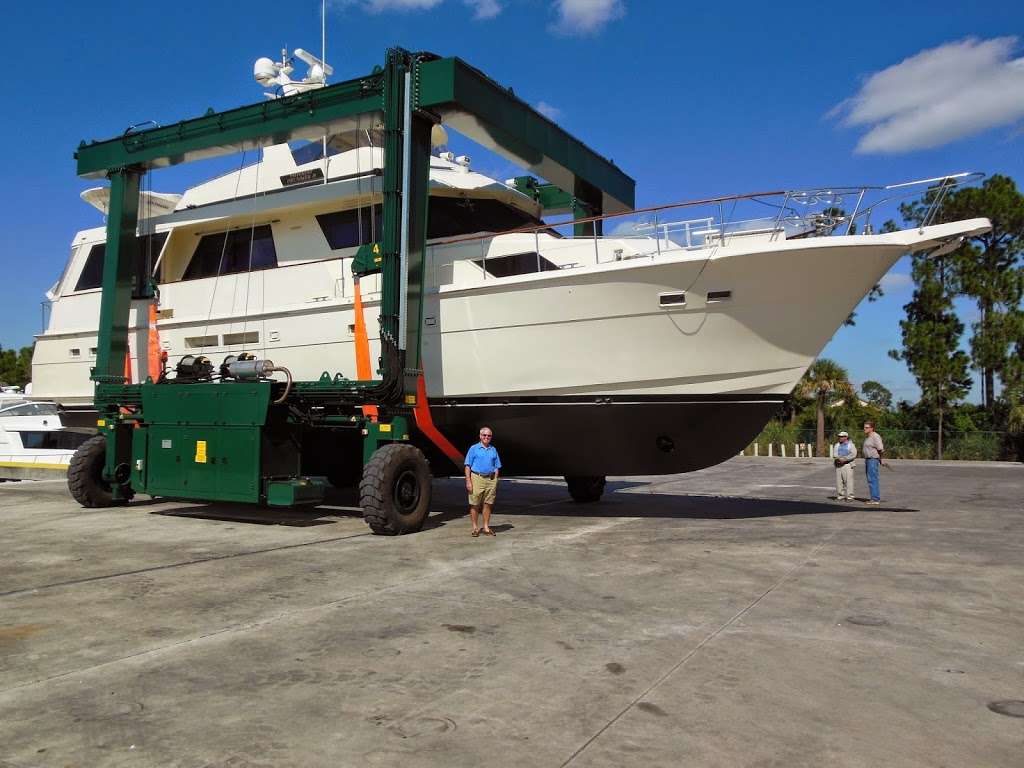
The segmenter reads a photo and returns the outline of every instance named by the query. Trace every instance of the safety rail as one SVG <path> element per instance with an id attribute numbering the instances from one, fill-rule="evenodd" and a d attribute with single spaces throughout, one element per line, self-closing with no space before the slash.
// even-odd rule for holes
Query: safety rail
<path id="1" fill-rule="evenodd" d="M 921 227 L 931 225 L 950 191 L 979 181 L 985 175 L 974 171 L 888 185 L 866 185 L 771 191 L 707 198 L 615 213 L 517 228 L 496 233 L 481 233 L 434 241 L 428 247 L 429 261 L 448 263 L 444 252 L 451 250 L 451 261 L 475 261 L 485 279 L 516 274 L 574 268 L 592 260 L 596 264 L 660 255 L 666 251 L 695 251 L 726 245 L 736 238 L 755 237 L 775 241 L 781 238 L 835 236 L 874 233 L 873 217 L 896 215 L 898 204 L 920 199 L 917 215 Z M 708 209 L 691 218 L 680 218 L 680 210 Z M 495 270 L 495 260 L 516 258 L 516 268 L 507 263 Z M 523 269 L 523 259 L 536 257 L 531 269 Z M 572 235 L 582 229 L 598 230 L 598 234 Z M 495 242 L 504 244 L 495 250 Z M 496 241 L 507 236 L 521 236 Z"/>

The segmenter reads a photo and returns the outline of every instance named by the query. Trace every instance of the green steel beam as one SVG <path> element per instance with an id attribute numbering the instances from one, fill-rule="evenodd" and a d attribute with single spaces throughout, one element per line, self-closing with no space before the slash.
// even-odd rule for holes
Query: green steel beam
<path id="1" fill-rule="evenodd" d="M 92 380 L 102 383 L 119 383 L 124 381 L 125 362 L 127 351 L 129 314 L 133 281 L 132 269 L 139 244 L 136 235 L 140 180 L 141 174 L 138 168 L 122 169 L 110 174 L 111 188 L 107 223 L 106 248 L 104 257 L 96 365 L 92 371 Z"/>
<path id="2" fill-rule="evenodd" d="M 633 209 L 635 205 L 635 182 L 611 162 L 598 154 L 502 86 L 458 58 L 446 58 L 423 62 L 419 68 L 417 106 L 436 112 L 443 121 L 470 138 L 563 189 L 597 208 L 597 213 L 614 213 Z M 599 190 L 598 200 L 591 200 L 589 195 L 580 195 L 580 182 L 585 190 Z"/>
<path id="3" fill-rule="evenodd" d="M 303 93 L 216 113 L 209 111 L 206 115 L 167 126 L 127 134 L 108 140 L 81 144 L 76 153 L 78 176 L 102 179 L 109 170 L 129 166 L 147 169 L 175 165 L 299 139 L 318 139 L 324 135 L 369 126 L 378 120 L 382 108 L 383 74 L 370 75 Z"/>

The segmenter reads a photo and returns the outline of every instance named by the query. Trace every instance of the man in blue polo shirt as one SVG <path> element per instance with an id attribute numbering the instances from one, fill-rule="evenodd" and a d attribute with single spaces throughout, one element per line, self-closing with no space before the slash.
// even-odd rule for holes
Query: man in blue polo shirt
<path id="1" fill-rule="evenodd" d="M 501 463 L 497 450 L 491 443 L 493 437 L 492 430 L 486 426 L 481 428 L 479 433 L 480 441 L 469 449 L 464 461 L 466 488 L 469 495 L 469 510 L 472 526 L 471 536 L 479 537 L 481 530 L 478 526 L 478 515 L 482 503 L 483 509 L 483 533 L 488 536 L 495 535 L 488 525 L 495 501 Z"/>

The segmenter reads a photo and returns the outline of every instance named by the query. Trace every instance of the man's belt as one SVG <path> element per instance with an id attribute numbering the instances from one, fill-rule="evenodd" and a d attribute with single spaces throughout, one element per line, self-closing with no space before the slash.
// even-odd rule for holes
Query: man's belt
<path id="1" fill-rule="evenodd" d="M 486 479 L 492 479 L 496 476 L 494 472 L 488 474 L 480 473 L 474 471 L 473 474 Z"/>

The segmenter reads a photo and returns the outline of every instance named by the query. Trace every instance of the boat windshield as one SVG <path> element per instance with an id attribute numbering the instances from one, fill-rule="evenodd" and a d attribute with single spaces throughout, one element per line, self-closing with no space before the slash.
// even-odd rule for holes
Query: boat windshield
<path id="1" fill-rule="evenodd" d="M 38 403 L 27 401 L 14 401 L 6 404 L 0 408 L 0 417 L 14 417 L 56 415 L 60 412 L 54 403 Z"/>

